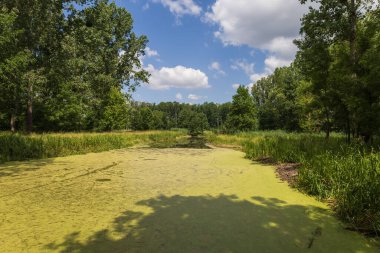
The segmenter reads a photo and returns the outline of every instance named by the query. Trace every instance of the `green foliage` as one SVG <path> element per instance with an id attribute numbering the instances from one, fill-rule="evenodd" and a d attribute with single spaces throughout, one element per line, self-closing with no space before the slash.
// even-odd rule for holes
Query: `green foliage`
<path id="1" fill-rule="evenodd" d="M 166 122 L 165 113 L 161 111 L 157 110 L 153 110 L 152 113 L 150 125 L 150 129 L 157 130 L 162 130 L 166 129 Z"/>
<path id="2" fill-rule="evenodd" d="M 201 112 L 197 112 L 190 109 L 190 108 L 186 108 L 179 113 L 179 117 L 180 127 L 188 129 L 189 134 L 194 137 L 203 134 L 204 130 L 208 128 L 209 127 L 208 120 L 205 114 Z"/>
<path id="3" fill-rule="evenodd" d="M 252 88 L 252 94 L 258 110 L 259 127 L 263 130 L 270 130 L 283 129 L 289 131 L 299 131 L 301 128 L 300 124 L 301 112 L 300 104 L 297 101 L 297 91 L 301 81 L 301 76 L 298 70 L 295 66 L 277 68 L 274 73 L 271 75 L 258 81 Z"/>
<path id="4" fill-rule="evenodd" d="M 209 127 L 206 115 L 203 113 L 192 112 L 189 116 L 188 122 L 187 126 L 189 134 L 193 137 L 195 137 L 203 134 L 204 130 L 205 130 Z"/>
<path id="5" fill-rule="evenodd" d="M 302 39 L 295 41 L 300 50 L 298 53 L 296 63 L 304 75 L 305 80 L 311 83 L 308 95 L 316 97 L 310 105 L 319 111 L 315 120 L 321 122 L 321 127 L 328 135 L 333 128 L 344 130 L 349 141 L 351 136 L 363 138 L 366 142 L 370 141 L 377 132 L 380 126 L 378 116 L 380 112 L 379 107 L 380 96 L 378 91 L 379 79 L 372 79 L 380 70 L 372 62 L 376 61 L 373 57 L 378 56 L 379 48 L 378 49 L 379 8 L 374 8 L 374 2 L 369 0 L 341 1 L 326 1 L 314 0 L 319 4 L 303 17 L 301 31 Z M 310 1 L 300 0 L 302 4 Z"/>
<path id="6" fill-rule="evenodd" d="M 250 95 L 248 89 L 242 86 L 237 89 L 237 93 L 233 97 L 233 101 L 230 110 L 230 112 L 227 119 L 226 126 L 228 132 L 245 131 L 255 130 L 258 126 L 257 115 L 255 105 L 253 99 Z"/>
<path id="7" fill-rule="evenodd" d="M 189 119 L 194 116 L 194 113 L 203 114 L 201 117 L 204 122 L 199 125 L 203 125 L 203 129 L 221 129 L 227 120 L 227 116 L 230 111 L 231 103 L 218 104 L 212 103 L 197 104 L 193 105 L 187 104 L 181 104 L 177 102 L 162 102 L 158 104 L 143 103 L 137 102 L 132 102 L 131 105 L 132 111 L 131 116 L 130 128 L 136 130 L 145 130 L 149 129 L 156 130 L 186 128 L 190 125 Z"/>
<path id="8" fill-rule="evenodd" d="M 103 113 L 102 117 L 99 122 L 99 129 L 105 131 L 119 130 L 126 129 L 128 118 L 128 112 L 127 101 L 124 95 L 121 91 L 115 88 L 111 88 L 111 91 L 109 95 L 109 99 L 106 102 Z"/>
<path id="9" fill-rule="evenodd" d="M 13 121 L 12 128 L 23 126 L 21 120 L 26 120 L 27 130 L 52 131 L 71 131 L 100 129 L 105 130 L 125 128 L 124 108 L 116 108 L 114 102 L 110 103 L 117 92 L 127 91 L 132 93 L 140 82 L 148 82 L 148 73 L 142 67 L 139 58 L 143 55 L 148 39 L 144 36 L 137 36 L 133 31 L 133 20 L 129 12 L 106 0 L 94 1 L 68 1 L 64 0 L 52 1 L 29 1 L 27 5 L 21 1 L 11 1 L 5 0 L 0 3 L 0 86 L 0 102 L 2 114 Z M 111 123 L 111 119 L 121 120 Z"/>
<path id="10" fill-rule="evenodd" d="M 142 110 L 138 110 L 136 109 L 132 110 L 131 124 L 131 128 L 134 130 L 149 130 L 151 126 L 152 122 L 152 112 L 150 108 L 144 107 L 140 109 Z"/>

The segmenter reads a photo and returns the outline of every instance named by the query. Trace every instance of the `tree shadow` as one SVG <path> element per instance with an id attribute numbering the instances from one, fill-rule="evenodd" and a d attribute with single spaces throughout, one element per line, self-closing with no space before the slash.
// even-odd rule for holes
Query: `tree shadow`
<path id="1" fill-rule="evenodd" d="M 60 163 L 56 162 L 54 158 L 51 158 L 47 159 L 34 160 L 26 161 L 13 161 L 0 164 L 0 178 L 3 177 L 16 177 L 22 174 L 31 172 L 39 170 L 50 164 L 54 163 L 57 164 L 63 164 L 65 165 L 67 163 Z"/>
<path id="2" fill-rule="evenodd" d="M 112 229 L 105 229 L 97 232 L 84 241 L 79 239 L 81 232 L 74 232 L 66 236 L 63 243 L 52 243 L 47 245 L 47 249 L 64 253 L 91 253 L 152 252 L 156 253 L 165 252 L 182 252 L 186 253 L 195 252 L 234 252 L 238 253 L 249 252 L 268 253 L 285 252 L 354 252 L 365 249 L 367 246 L 347 238 L 347 234 L 336 232 L 335 223 L 326 210 L 312 206 L 289 205 L 279 199 L 271 198 L 254 197 L 250 200 L 240 200 L 235 196 L 228 196 L 222 195 L 218 197 L 204 196 L 177 196 L 169 197 L 163 196 L 138 202 L 137 205 L 151 208 L 152 212 L 147 214 L 140 212 L 127 211 L 114 219 Z M 336 234 L 330 234 L 334 230 Z"/>

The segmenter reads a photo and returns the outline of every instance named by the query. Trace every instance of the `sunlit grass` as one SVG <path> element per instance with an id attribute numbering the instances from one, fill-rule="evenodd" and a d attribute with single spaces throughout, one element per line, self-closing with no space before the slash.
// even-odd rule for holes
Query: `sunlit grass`
<path id="1" fill-rule="evenodd" d="M 28 160 L 72 155 L 106 151 L 110 150 L 130 147 L 135 145 L 156 143 L 157 142 L 165 142 L 174 141 L 176 137 L 186 134 L 182 131 L 149 131 L 145 132 L 125 132 L 103 133 L 65 133 L 37 134 L 29 135 L 5 133 L 0 133 L 0 162 Z"/>

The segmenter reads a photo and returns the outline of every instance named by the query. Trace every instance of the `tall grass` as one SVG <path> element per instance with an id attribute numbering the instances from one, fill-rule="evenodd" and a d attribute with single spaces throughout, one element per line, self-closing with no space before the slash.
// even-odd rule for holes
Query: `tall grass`
<path id="1" fill-rule="evenodd" d="M 325 199 L 332 199 L 337 212 L 342 218 L 352 224 L 354 228 L 365 232 L 372 231 L 380 235 L 380 154 L 372 151 L 359 152 L 356 148 L 349 147 L 342 153 L 338 154 L 330 151 L 305 160 L 299 173 L 298 184 L 299 188 L 304 190 L 311 194 L 319 196 Z"/>
<path id="2" fill-rule="evenodd" d="M 241 146 L 249 159 L 257 160 L 268 158 L 276 162 L 285 163 L 300 163 L 299 174 L 296 185 L 299 189 L 322 199 L 330 200 L 340 217 L 351 224 L 356 229 L 367 232 L 371 231 L 380 234 L 380 154 L 377 149 L 372 148 L 360 143 L 349 144 L 345 143 L 344 137 L 338 134 L 333 135 L 330 139 L 326 140 L 323 135 L 313 134 L 289 134 L 279 131 L 274 132 L 264 132 L 242 133 L 234 135 L 222 135 L 208 134 L 209 141 L 217 145 L 224 144 Z"/>
<path id="3" fill-rule="evenodd" d="M 35 159 L 47 158 L 87 153 L 92 152 L 100 152 L 115 149 L 126 148 L 138 144 L 145 144 L 149 145 L 159 140 L 164 141 L 171 141 L 177 137 L 184 134 L 179 131 L 151 131 L 149 132 L 142 132 L 138 133 L 134 132 L 102 133 L 91 133 L 51 134 L 29 135 L 5 133 L 0 133 L 0 163 L 11 161 L 17 161 Z"/>

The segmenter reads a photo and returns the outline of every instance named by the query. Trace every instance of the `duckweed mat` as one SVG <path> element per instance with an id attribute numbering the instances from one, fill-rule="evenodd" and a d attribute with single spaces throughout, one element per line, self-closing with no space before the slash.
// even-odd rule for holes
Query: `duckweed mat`
<path id="1" fill-rule="evenodd" d="M 9 253 L 27 252 L 108 253 L 141 252 L 148 253 L 207 252 L 230 253 L 258 252 L 262 253 L 293 252 L 353 253 L 380 252 L 378 245 L 359 234 L 345 229 L 324 204 L 298 192 L 276 178 L 275 168 L 246 160 L 242 152 L 226 149 L 167 149 L 135 148 L 100 153 L 26 162 L 12 162 L 0 166 L 0 252 Z"/>

